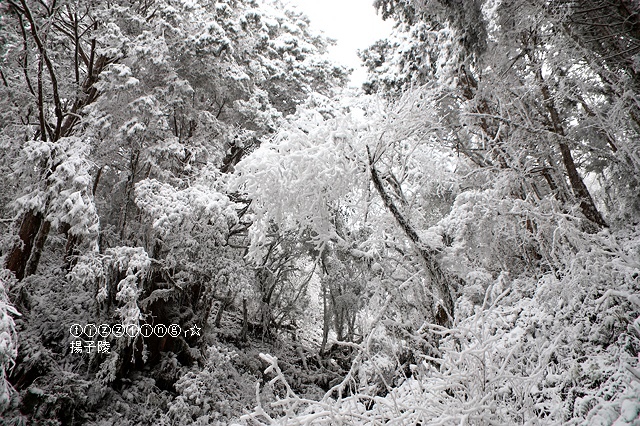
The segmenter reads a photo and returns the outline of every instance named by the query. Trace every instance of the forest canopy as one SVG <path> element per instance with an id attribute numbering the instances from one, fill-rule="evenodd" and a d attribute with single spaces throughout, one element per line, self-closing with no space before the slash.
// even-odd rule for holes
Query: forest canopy
<path id="1" fill-rule="evenodd" d="M 279 0 L 0 0 L 0 262 L 0 420 L 9 425 L 238 425 L 510 425 L 514 424 L 637 425 L 640 421 L 640 7 L 634 0 L 374 0 L 371 4 L 382 18 L 394 22 L 392 34 L 358 53 L 369 74 L 362 88 L 348 87 L 349 69 L 327 58 L 330 41 L 304 15 Z"/>

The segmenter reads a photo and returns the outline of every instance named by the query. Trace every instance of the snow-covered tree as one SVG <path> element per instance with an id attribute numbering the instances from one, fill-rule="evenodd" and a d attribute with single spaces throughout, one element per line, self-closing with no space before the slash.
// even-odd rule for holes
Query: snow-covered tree
<path id="1" fill-rule="evenodd" d="M 366 89 L 397 101 L 390 111 L 384 136 L 376 135 L 377 144 L 370 144 L 370 170 L 380 175 L 377 191 L 409 240 L 419 241 L 418 251 L 433 252 L 456 299 L 452 322 L 444 327 L 430 316 L 414 329 L 406 327 L 408 315 L 393 315 L 393 307 L 408 312 L 400 294 L 380 292 L 368 300 L 370 332 L 358 349 L 350 374 L 316 403 L 288 391 L 276 404 L 288 414 L 282 418 L 271 417 L 259 408 L 248 417 L 260 424 L 320 424 L 431 423 L 509 424 L 545 421 L 551 424 L 632 424 L 637 418 L 638 315 L 637 246 L 637 195 L 626 191 L 637 186 L 637 159 L 633 156 L 638 140 L 634 121 L 635 73 L 629 66 L 637 54 L 635 33 L 636 9 L 627 2 L 499 2 L 381 1 L 376 4 L 385 17 L 397 18 L 396 34 L 361 54 L 373 75 Z M 416 166 L 406 161 L 431 143 L 450 153 L 455 185 L 441 216 L 429 223 L 419 213 L 427 209 L 426 199 L 410 198 Z M 413 361 L 404 378 L 388 374 L 401 362 L 394 349 L 421 339 L 431 344 L 412 348 Z M 269 358 L 276 385 L 288 380 L 276 367 L 277 360 Z M 402 146 L 416 144 L 411 156 L 402 157 Z M 427 222 L 426 228 L 411 238 L 412 230 Z M 590 13 L 597 14 L 594 23 L 582 18 Z M 608 58 L 602 47 L 613 42 Z M 411 279 L 400 286 L 407 294 Z M 415 303 L 420 293 L 410 293 Z M 394 123 L 391 110 L 400 117 Z"/>
<path id="2" fill-rule="evenodd" d="M 252 266 L 243 259 L 246 201 L 227 191 L 224 174 L 266 138 L 313 92 L 328 94 L 346 82 L 347 70 L 324 58 L 328 40 L 311 32 L 308 19 L 277 1 L 188 1 L 42 2 L 23 0 L 2 3 L 0 38 L 2 124 L 2 169 L 9 181 L 1 197 L 11 203 L 11 210 L 3 205 L 2 212 L 16 217 L 13 238 L 3 238 L 3 263 L 20 280 L 36 275 L 41 259 L 48 259 L 42 275 L 56 275 L 55 282 L 71 283 L 94 297 L 93 320 L 139 324 L 159 322 L 205 326 L 216 301 L 248 297 L 254 277 Z M 197 359 L 198 336 L 186 340 L 184 335 L 167 343 L 161 339 L 113 340 L 117 354 L 90 365 L 109 383 L 137 364 L 158 362 L 162 350 L 184 351 L 187 364 Z M 35 361 L 15 370 L 18 383 L 42 367 Z M 20 309 L 29 310 L 27 284 L 20 291 Z M 24 353 L 38 353 L 39 347 L 26 347 Z"/>
<path id="3" fill-rule="evenodd" d="M 237 421 L 249 424 L 636 424 L 640 410 L 640 299 L 639 97 L 640 11 L 632 1 L 376 0 L 373 5 L 384 18 L 396 21 L 393 33 L 360 54 L 371 75 L 363 90 L 343 89 L 347 70 L 325 59 L 328 40 L 314 32 L 308 19 L 277 0 L 147 0 L 75 1 L 6 0 L 0 6 L 0 173 L 5 180 L 0 193 L 0 260 L 6 268 L 0 275 L 0 410 L 8 423 L 219 424 Z M 162 336 L 110 334 L 101 343 L 111 351 L 77 353 L 90 334 L 69 325 L 89 323 L 126 326 L 179 325 L 182 332 Z"/>

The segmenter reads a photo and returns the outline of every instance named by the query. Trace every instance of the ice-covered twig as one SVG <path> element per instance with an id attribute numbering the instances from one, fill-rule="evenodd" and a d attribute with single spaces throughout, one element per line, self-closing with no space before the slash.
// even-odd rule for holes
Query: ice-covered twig
<path id="1" fill-rule="evenodd" d="M 597 308 L 599 309 L 603 302 L 611 296 L 627 298 L 626 299 L 630 302 L 640 308 L 640 296 L 624 291 L 618 290 L 610 289 L 605 292 L 603 296 L 594 301 L 597 303 Z"/>
<path id="2" fill-rule="evenodd" d="M 640 371 L 639 371 L 633 367 L 627 364 L 624 364 L 625 368 L 633 375 L 636 380 L 640 382 Z"/>
<path id="3" fill-rule="evenodd" d="M 264 374 L 274 373 L 275 377 L 268 383 L 272 386 L 277 382 L 281 382 L 286 389 L 287 397 L 292 397 L 296 399 L 299 399 L 298 395 L 293 391 L 287 381 L 278 365 L 277 361 L 277 357 L 268 354 L 260 353 L 258 356 L 270 365 L 265 369 Z"/>

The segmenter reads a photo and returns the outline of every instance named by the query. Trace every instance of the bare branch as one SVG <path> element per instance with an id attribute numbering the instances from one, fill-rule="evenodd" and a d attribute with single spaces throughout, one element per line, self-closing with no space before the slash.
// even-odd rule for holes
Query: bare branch
<path id="1" fill-rule="evenodd" d="M 58 83 L 56 74 L 52 63 L 48 55 L 45 47 L 40 37 L 36 23 L 30 10 L 26 4 L 26 0 L 21 0 L 25 16 L 29 22 L 31 29 L 32 35 L 35 41 L 41 56 L 43 58 L 48 70 L 51 81 L 55 108 L 56 122 L 56 126 L 53 140 L 59 140 L 63 117 L 62 107 L 58 90 Z M 53 9 L 55 2 L 55 0 L 51 8 Z"/>

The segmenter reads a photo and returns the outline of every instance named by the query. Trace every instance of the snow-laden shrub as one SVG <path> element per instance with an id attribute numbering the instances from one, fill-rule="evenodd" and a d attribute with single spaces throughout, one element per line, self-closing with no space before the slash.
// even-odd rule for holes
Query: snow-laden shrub
<path id="1" fill-rule="evenodd" d="M 163 242 L 162 250 L 156 255 L 165 268 L 175 271 L 173 278 L 183 289 L 195 284 L 205 284 L 210 294 L 212 287 L 219 287 L 219 291 L 231 290 L 234 294 L 241 290 L 249 287 L 247 275 L 240 255 L 229 247 L 227 242 L 231 228 L 238 224 L 237 205 L 216 188 L 220 183 L 217 175 L 207 177 L 204 173 L 191 187 L 180 189 L 153 179 L 146 179 L 136 184 L 136 204 L 152 222 L 153 233 Z"/>
<path id="2" fill-rule="evenodd" d="M 185 188 L 178 188 L 154 179 L 144 179 L 136 185 L 136 203 L 142 212 L 152 223 L 150 233 L 159 243 L 154 252 L 158 268 L 171 276 L 171 280 L 174 284 L 172 291 L 178 290 L 182 294 L 198 294 L 191 307 L 196 317 L 205 318 L 209 316 L 214 299 L 232 300 L 239 295 L 246 297 L 251 286 L 252 272 L 243 259 L 243 254 L 229 244 L 232 229 L 238 224 L 239 219 L 236 210 L 239 206 L 220 190 L 222 183 L 218 171 L 204 170 L 192 185 Z M 186 306 L 179 309 L 184 312 Z"/>
<path id="3" fill-rule="evenodd" d="M 202 184 L 196 184 L 184 189 L 177 189 L 171 185 L 160 182 L 154 179 L 146 179 L 136 184 L 136 204 L 153 222 L 153 227 L 163 238 L 172 233 L 187 232 L 199 224 L 209 224 L 216 227 L 213 238 L 219 245 L 226 240 L 229 227 L 233 226 L 238 221 L 234 205 L 225 194 L 216 191 Z"/>
<path id="4" fill-rule="evenodd" d="M 259 406 L 245 418 L 251 424 L 283 425 L 288 424 L 314 425 L 437 424 L 449 425 L 536 424 L 615 425 L 637 424 L 640 405 L 637 398 L 640 379 L 640 257 L 640 229 L 615 233 L 604 231 L 596 235 L 585 234 L 572 240 L 573 256 L 564 258 L 564 267 L 541 275 L 538 279 L 526 276 L 511 279 L 505 273 L 494 279 L 485 273 L 477 274 L 480 298 L 467 293 L 457 302 L 468 305 L 450 329 L 427 324 L 423 331 L 440 337 L 439 357 L 425 356 L 411 368 L 413 374 L 401 384 L 389 386 L 387 395 L 379 393 L 379 388 L 367 386 L 386 372 L 389 358 L 371 351 L 372 346 L 365 342 L 361 347 L 352 370 L 341 386 L 333 389 L 319 401 L 306 400 L 289 391 L 275 403 L 283 415 L 277 417 L 268 415 L 266 407 Z M 277 360 L 267 357 L 271 370 L 277 373 L 276 381 L 286 383 L 287 378 L 277 369 Z"/>
<path id="5" fill-rule="evenodd" d="M 235 416 L 247 409 L 251 403 L 253 377 L 247 377 L 238 372 L 232 362 L 237 355 L 234 351 L 218 345 L 207 347 L 206 359 L 203 368 L 190 370 L 180 377 L 174 386 L 179 395 L 169 404 L 167 417 L 173 424 L 186 425 L 225 425 Z"/>
<path id="6" fill-rule="evenodd" d="M 504 185 L 515 186 L 510 180 L 517 180 L 517 176 L 506 174 L 501 182 L 494 188 L 482 190 L 468 190 L 458 195 L 450 213 L 431 229 L 434 233 L 438 233 L 450 241 L 445 250 L 444 265 L 464 279 L 468 279 L 467 274 L 480 270 L 488 272 L 495 278 L 502 272 L 509 272 L 512 276 L 539 271 L 561 270 L 577 251 L 590 242 L 582 239 L 582 220 L 576 215 L 564 213 L 558 202 L 548 198 L 536 201 L 508 197 L 505 192 L 516 190 Z"/>
<path id="7" fill-rule="evenodd" d="M 7 381 L 7 377 L 15 364 L 15 360 L 17 356 L 18 342 L 14 321 L 11 315 L 20 315 L 14 307 L 10 303 L 7 296 L 7 288 L 14 280 L 9 271 L 3 268 L 0 272 L 0 413 L 7 408 L 11 399 L 11 395 L 13 391 L 11 384 Z"/>
<path id="8" fill-rule="evenodd" d="M 140 247 L 115 247 L 107 250 L 105 254 L 93 253 L 81 257 L 76 265 L 70 273 L 71 278 L 80 283 L 93 283 L 97 286 L 96 291 L 96 298 L 98 302 L 103 302 L 108 299 L 110 294 L 115 294 L 115 300 L 108 302 L 120 302 L 120 306 L 116 309 L 123 325 L 139 325 L 142 316 L 138 303 L 138 299 L 142 291 L 140 285 L 144 280 L 151 267 L 152 262 L 145 250 Z M 115 276 L 117 282 L 113 281 Z"/>

